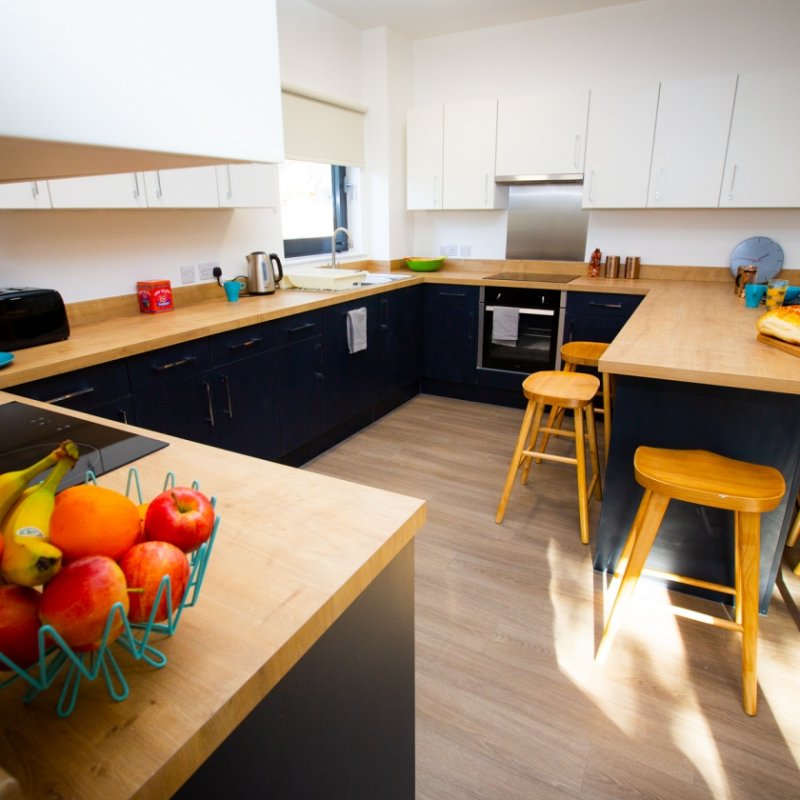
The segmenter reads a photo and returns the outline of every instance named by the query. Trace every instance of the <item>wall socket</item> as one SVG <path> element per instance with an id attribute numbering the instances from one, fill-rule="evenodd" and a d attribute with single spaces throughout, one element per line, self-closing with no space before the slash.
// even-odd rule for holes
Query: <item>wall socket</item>
<path id="1" fill-rule="evenodd" d="M 213 270 L 220 267 L 219 261 L 214 261 L 210 262 L 199 263 L 199 280 L 214 280 Z"/>
<path id="2" fill-rule="evenodd" d="M 458 249 L 456 244 L 449 244 L 447 245 L 440 245 L 440 256 L 449 257 L 456 257 Z"/>
<path id="3" fill-rule="evenodd" d="M 472 249 L 470 244 L 462 244 L 459 248 L 459 255 L 462 257 L 471 257 L 471 253 Z"/>
<path id="4" fill-rule="evenodd" d="M 182 284 L 188 284 L 196 282 L 195 273 L 195 265 L 186 265 L 180 267 L 180 275 Z"/>

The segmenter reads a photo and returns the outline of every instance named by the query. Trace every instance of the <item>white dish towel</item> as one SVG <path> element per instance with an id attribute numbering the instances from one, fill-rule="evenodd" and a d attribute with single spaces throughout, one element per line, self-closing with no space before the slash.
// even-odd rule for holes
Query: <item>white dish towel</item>
<path id="1" fill-rule="evenodd" d="M 347 338 L 348 350 L 350 355 L 367 349 L 367 311 L 366 307 L 360 307 L 347 312 L 346 318 Z"/>
<path id="2" fill-rule="evenodd" d="M 499 306 L 495 306 L 492 315 L 492 327 L 491 338 L 492 344 L 504 346 L 516 346 L 518 338 L 519 324 L 519 309 L 510 307 Z"/>

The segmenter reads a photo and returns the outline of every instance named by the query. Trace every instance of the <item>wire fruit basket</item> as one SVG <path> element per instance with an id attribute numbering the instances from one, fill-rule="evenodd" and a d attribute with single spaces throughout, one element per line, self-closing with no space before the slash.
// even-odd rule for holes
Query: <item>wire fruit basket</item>
<path id="1" fill-rule="evenodd" d="M 110 698 L 119 702 L 129 697 L 129 687 L 124 675 L 122 664 L 125 660 L 142 661 L 159 670 L 167 664 L 167 657 L 154 643 L 154 639 L 173 636 L 184 610 L 197 604 L 220 520 L 216 512 L 210 539 L 189 555 L 190 572 L 187 586 L 179 605 L 172 607 L 170 575 L 164 575 L 158 587 L 150 617 L 146 622 L 130 622 L 121 603 L 115 603 L 109 610 L 100 647 L 90 652 L 75 652 L 51 625 L 41 625 L 38 632 L 38 659 L 26 669 L 19 666 L 0 651 L 0 668 L 10 670 L 10 676 L 0 672 L 0 690 L 20 680 L 28 684 L 23 700 L 27 704 L 62 678 L 56 709 L 58 717 L 67 718 L 74 710 L 82 683 L 103 679 Z M 139 504 L 144 503 L 138 468 L 131 467 L 128 474 L 126 495 Z M 168 471 L 163 484 L 164 491 L 175 487 L 175 474 Z M 155 622 L 163 598 L 167 611 L 166 619 Z M 88 471 L 85 482 L 97 483 L 94 473 Z M 192 488 L 199 491 L 199 482 L 192 481 Z M 210 497 L 211 503 L 216 509 L 216 497 Z"/>

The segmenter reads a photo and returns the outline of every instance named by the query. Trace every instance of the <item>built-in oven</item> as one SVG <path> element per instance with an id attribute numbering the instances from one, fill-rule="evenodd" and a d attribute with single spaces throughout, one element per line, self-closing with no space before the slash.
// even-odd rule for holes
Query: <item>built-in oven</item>
<path id="1" fill-rule="evenodd" d="M 561 290 L 492 286 L 483 286 L 480 291 L 480 305 L 478 369 L 520 374 L 528 374 L 543 370 L 560 369 L 560 348 L 563 342 L 566 292 Z"/>

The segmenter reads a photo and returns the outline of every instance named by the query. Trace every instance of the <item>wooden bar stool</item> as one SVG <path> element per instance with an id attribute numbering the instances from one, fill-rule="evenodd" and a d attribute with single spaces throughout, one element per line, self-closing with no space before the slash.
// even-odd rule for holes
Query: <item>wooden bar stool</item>
<path id="1" fill-rule="evenodd" d="M 560 351 L 563 370 L 567 372 L 575 372 L 578 366 L 585 366 L 597 369 L 600 357 L 607 351 L 608 343 L 573 341 L 563 345 Z M 602 407 L 595 408 L 595 413 L 603 415 L 604 461 L 607 465 L 610 444 L 611 426 L 611 403 L 612 397 L 610 375 L 604 371 L 601 375 L 601 390 L 598 395 L 602 400 Z M 565 409 L 553 407 L 550 412 L 547 422 L 547 427 L 561 428 Z M 542 443 L 542 451 L 546 450 L 549 437 L 546 433 Z"/>
<path id="2" fill-rule="evenodd" d="M 757 704 L 757 654 L 760 536 L 760 515 L 777 507 L 786 491 L 782 474 L 776 469 L 731 459 L 705 450 L 672 450 L 640 446 L 634 454 L 635 479 L 645 490 L 630 533 L 622 552 L 615 576 L 622 575 L 596 656 L 598 663 L 603 663 L 620 625 L 623 612 L 642 572 L 656 574 L 673 581 L 734 595 L 735 619 L 701 615 L 679 607 L 671 608 L 674 613 L 742 633 L 742 677 L 744 710 L 749 715 L 755 715 Z M 731 587 L 678 575 L 645 570 L 644 566 L 671 498 L 734 512 L 735 564 L 735 585 Z"/>
<path id="3" fill-rule="evenodd" d="M 523 381 L 522 388 L 528 402 L 496 516 L 497 524 L 502 522 L 517 472 L 523 467 L 521 484 L 527 483 L 532 458 L 576 465 L 577 471 L 579 511 L 581 541 L 587 545 L 589 541 L 588 501 L 594 492 L 600 500 L 602 496 L 594 414 L 591 403 L 599 388 L 599 380 L 594 376 L 582 373 L 569 373 L 562 371 L 540 371 L 529 376 Z M 575 440 L 575 457 L 553 455 L 534 449 L 540 433 L 567 437 Z M 574 409 L 574 431 L 542 427 L 543 410 L 548 406 Z M 588 441 L 592 467 L 592 477 L 587 487 L 586 461 L 585 448 Z"/>

